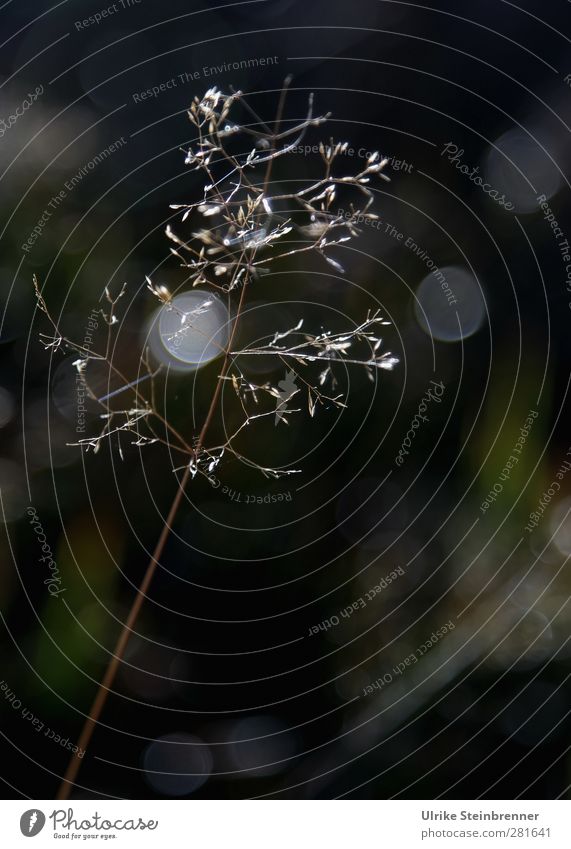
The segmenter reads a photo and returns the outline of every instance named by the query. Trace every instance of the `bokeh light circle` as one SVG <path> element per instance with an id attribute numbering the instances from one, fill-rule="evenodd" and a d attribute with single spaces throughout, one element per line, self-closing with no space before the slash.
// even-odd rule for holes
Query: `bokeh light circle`
<path id="1" fill-rule="evenodd" d="M 414 306 L 415 315 L 418 323 L 425 332 L 437 340 L 445 342 L 457 342 L 470 336 L 477 332 L 483 324 L 486 312 L 485 301 L 479 284 L 475 277 L 465 269 L 457 266 L 447 266 L 438 270 L 438 275 L 434 272 L 426 276 L 419 285 Z"/>

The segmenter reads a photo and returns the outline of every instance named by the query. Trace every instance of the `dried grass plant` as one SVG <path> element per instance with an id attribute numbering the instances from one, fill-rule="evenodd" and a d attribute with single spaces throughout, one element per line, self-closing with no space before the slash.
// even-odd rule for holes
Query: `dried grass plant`
<path id="1" fill-rule="evenodd" d="M 157 404 L 156 382 L 164 375 L 164 369 L 155 365 L 147 349 L 142 353 L 139 376 L 130 381 L 113 359 L 113 335 L 124 287 L 114 296 L 106 287 L 101 315 L 107 327 L 106 342 L 101 352 L 89 350 L 61 333 L 34 278 L 37 305 L 51 323 L 51 333 L 40 338 L 47 349 L 76 353 L 74 364 L 91 399 L 101 406 L 101 430 L 75 443 L 88 451 L 99 451 L 103 442 L 116 440 L 120 449 L 125 436 L 137 447 L 163 442 L 178 458 L 176 492 L 153 553 L 78 740 L 79 750 L 86 751 L 112 686 L 129 639 L 156 570 L 189 482 L 197 475 L 210 477 L 227 456 L 258 469 L 263 475 L 274 478 L 300 470 L 265 467 L 244 456 L 235 445 L 240 432 L 256 420 L 272 416 L 287 425 L 291 414 L 301 415 L 302 405 L 291 410 L 288 401 L 304 392 L 307 411 L 312 418 L 321 405 L 345 406 L 345 397 L 337 391 L 336 365 L 362 367 L 373 381 L 378 370 L 392 369 L 397 361 L 389 352 L 382 352 L 381 326 L 389 323 L 376 310 L 344 333 L 305 331 L 302 320 L 285 332 L 269 332 L 264 343 L 242 349 L 235 347 L 236 333 L 250 288 L 269 284 L 267 276 L 273 264 L 293 255 L 313 251 L 339 274 L 344 270 L 334 255 L 335 248 L 360 234 L 355 222 L 378 218 L 370 209 L 374 198 L 369 182 L 375 178 L 388 179 L 383 173 L 388 161 L 375 152 L 353 176 L 338 172 L 338 157 L 346 152 L 346 143 L 320 143 L 322 174 L 315 179 L 295 182 L 295 192 L 272 191 L 272 169 L 278 158 L 292 157 L 309 129 L 322 126 L 329 116 L 314 116 L 311 95 L 305 119 L 284 129 L 284 107 L 290 79 L 281 90 L 273 127 L 266 125 L 239 91 L 226 95 L 214 87 L 193 101 L 187 113 L 195 133 L 194 145 L 186 152 L 186 165 L 203 176 L 203 193 L 196 201 L 173 206 L 180 214 L 180 224 L 166 229 L 172 252 L 187 272 L 186 285 L 222 294 L 232 306 L 232 323 L 206 416 L 199 431 L 183 436 Z M 209 444 L 207 439 L 226 381 L 232 387 L 242 418 L 241 425 L 220 444 Z M 286 368 L 286 383 L 257 382 L 248 375 L 244 362 L 257 357 L 275 357 Z M 105 365 L 110 380 L 120 387 L 100 398 L 89 378 L 94 364 Z M 61 800 L 70 797 L 82 759 L 72 756 L 57 797 Z M 167 310 L 177 309 L 173 294 L 164 286 L 147 280 L 147 291 Z M 233 115 L 240 107 L 248 122 L 236 123 Z M 341 192 L 351 218 L 338 211 Z M 184 329 L 193 327 L 193 314 L 184 314 Z M 188 233 L 191 219 L 203 222 Z M 206 300 L 196 315 L 209 306 Z"/>

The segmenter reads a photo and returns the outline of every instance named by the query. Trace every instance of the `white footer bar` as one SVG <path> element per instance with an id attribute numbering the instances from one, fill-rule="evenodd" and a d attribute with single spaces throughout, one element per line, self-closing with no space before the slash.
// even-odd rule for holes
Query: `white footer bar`
<path id="1" fill-rule="evenodd" d="M 542 849 L 568 849 L 571 845 L 570 824 L 571 802 L 565 801 L 456 801 L 446 802 L 414 801 L 315 801 L 293 800 L 239 801 L 205 801 L 185 799 L 181 800 L 105 801 L 78 800 L 68 803 L 49 801 L 0 801 L 3 847 L 83 844 L 128 847 L 196 847 L 202 849 L 305 849 L 312 847 L 331 849 L 354 849 L 359 846 L 392 849 L 479 847 L 489 849 L 497 846 Z"/>

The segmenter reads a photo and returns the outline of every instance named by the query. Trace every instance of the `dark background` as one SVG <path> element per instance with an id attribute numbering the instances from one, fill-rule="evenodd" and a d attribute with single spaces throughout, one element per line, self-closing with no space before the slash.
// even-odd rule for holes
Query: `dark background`
<path id="1" fill-rule="evenodd" d="M 263 120 L 271 121 L 285 75 L 293 74 L 285 120 L 303 119 L 309 92 L 315 92 L 317 113 L 333 113 L 328 126 L 310 131 L 308 142 L 331 137 L 407 161 L 411 170 L 388 169 L 392 182 L 375 184 L 375 212 L 424 249 L 439 267 L 470 269 L 482 290 L 486 309 L 474 333 L 451 343 L 429 338 L 416 321 L 413 296 L 427 272 L 425 263 L 382 230 L 370 229 L 335 254 L 346 267 L 345 280 L 317 257 L 302 255 L 285 262 L 251 288 L 245 334 L 262 335 L 305 319 L 307 327 L 339 329 L 378 305 L 390 319 L 384 343 L 401 361 L 375 385 L 351 372 L 348 410 L 292 416 L 289 427 L 259 424 L 241 444 L 244 452 L 265 464 L 291 464 L 303 473 L 274 482 L 230 462 L 218 472 L 224 484 L 244 494 L 291 493 L 290 503 L 256 505 L 233 502 L 198 479 L 190 486 L 106 709 L 81 769 L 76 797 L 361 798 L 552 798 L 566 795 L 569 782 L 569 484 L 567 480 L 532 534 L 523 529 L 569 449 L 568 407 L 570 295 L 559 249 L 521 174 L 526 174 L 570 235 L 568 123 L 571 119 L 569 3 L 438 2 L 422 6 L 401 2 L 272 0 L 218 5 L 144 0 L 80 31 L 74 25 L 103 7 L 72 0 L 53 8 L 42 2 L 11 2 L 1 8 L 0 105 L 6 118 L 38 84 L 45 92 L 0 140 L 1 192 L 0 481 L 4 520 L 1 526 L 2 679 L 26 708 L 61 737 L 76 740 L 176 489 L 170 456 L 159 447 L 110 446 L 95 456 L 66 445 L 75 439 L 69 356 L 44 350 L 37 335 L 49 329 L 35 309 L 31 275 L 37 274 L 53 314 L 79 339 L 106 286 L 127 285 L 116 357 L 134 375 L 145 323 L 155 305 L 145 292 L 145 275 L 176 288 L 185 281 L 163 233 L 173 204 L 197 199 L 202 187 L 183 162 L 192 134 L 185 110 L 209 86 L 241 88 Z M 70 752 L 33 729 L 5 697 L 0 699 L 2 780 L 5 797 L 53 798 Z M 190 437 L 201 424 L 218 372 L 214 364 L 168 383 L 172 415 Z M 122 136 L 129 143 L 89 173 L 56 211 L 30 254 L 20 248 L 54 193 L 98 153 Z M 496 178 L 517 209 L 506 213 L 441 154 L 448 141 L 464 151 L 463 162 L 484 169 L 495 150 Z M 261 56 L 278 56 L 272 67 L 224 71 L 135 104 L 132 95 L 186 72 Z M 451 619 L 457 627 L 418 664 L 380 693 L 362 698 L 363 688 L 406 657 Z M 24 512 L 31 503 L 37 510 L 67 590 L 58 600 L 47 596 L 37 542 Z M 443 404 L 433 407 L 402 469 L 393 462 L 430 379 L 446 383 Z M 479 507 L 500 474 L 531 408 L 539 413 L 518 465 L 495 505 L 484 514 Z M 399 565 L 406 573 L 363 610 L 310 638 L 309 630 L 349 605 Z M 306 178 L 318 169 L 317 157 L 294 155 L 276 171 L 276 181 Z"/>

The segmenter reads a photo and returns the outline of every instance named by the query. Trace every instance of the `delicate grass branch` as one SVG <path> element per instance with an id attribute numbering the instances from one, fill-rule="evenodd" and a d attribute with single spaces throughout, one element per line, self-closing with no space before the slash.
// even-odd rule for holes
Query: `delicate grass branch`
<path id="1" fill-rule="evenodd" d="M 303 253 L 314 252 L 341 274 L 344 269 L 330 252 L 360 234 L 354 221 L 335 211 L 342 192 L 344 208 L 352 211 L 354 220 L 378 217 L 369 211 L 374 198 L 369 182 L 373 178 L 389 179 L 382 173 L 388 161 L 373 153 L 355 176 L 337 172 L 337 158 L 346 151 L 347 144 L 320 144 L 320 174 L 308 180 L 296 180 L 296 191 L 271 193 L 274 165 L 293 153 L 309 130 L 323 125 L 329 115 L 316 116 L 310 94 L 305 119 L 285 128 L 286 97 L 291 80 L 287 78 L 280 96 L 272 129 L 265 124 L 238 90 L 226 95 L 214 87 L 192 102 L 187 114 L 197 136 L 186 154 L 186 164 L 204 178 L 202 196 L 195 201 L 172 206 L 182 214 L 178 225 L 165 228 L 171 251 L 186 271 L 188 285 L 206 290 L 205 300 L 196 310 L 184 311 L 177 306 L 176 296 L 166 287 L 147 278 L 146 291 L 160 303 L 159 313 L 173 311 L 179 323 L 164 342 L 174 346 L 201 333 L 200 322 L 220 291 L 231 301 L 240 293 L 226 344 L 218 352 L 224 357 L 200 432 L 182 436 L 157 404 L 156 384 L 167 371 L 153 362 L 147 348 L 141 353 L 138 376 L 128 379 L 116 364 L 114 338 L 120 324 L 116 315 L 126 286 L 114 296 L 106 286 L 104 292 L 105 308 L 100 311 L 107 328 L 102 351 L 92 351 L 68 338 L 51 316 L 36 278 L 34 282 L 38 308 L 49 320 L 53 333 L 41 336 L 42 344 L 53 353 L 71 351 L 79 356 L 74 364 L 92 401 L 101 407 L 102 430 L 75 443 L 85 450 L 99 451 L 104 441 L 117 440 L 122 458 L 121 438 L 127 436 L 138 450 L 159 442 L 182 458 L 175 494 L 157 542 L 78 740 L 79 750 L 87 750 L 182 503 L 188 483 L 198 475 L 209 478 L 227 456 L 271 478 L 300 473 L 298 469 L 266 467 L 247 457 L 238 446 L 242 433 L 274 416 L 275 424 L 288 424 L 290 415 L 301 413 L 301 407 L 290 408 L 290 400 L 307 392 L 307 410 L 312 418 L 319 407 L 345 408 L 347 399 L 337 389 L 336 367 L 359 366 L 375 381 L 375 371 L 392 369 L 398 360 L 389 352 L 381 353 L 380 326 L 388 324 L 377 312 L 344 333 L 305 331 L 302 321 L 286 332 L 269 334 L 265 344 L 236 349 L 236 333 L 250 287 L 264 279 L 272 263 Z M 223 388 L 230 383 L 234 391 L 238 422 L 224 442 L 209 446 L 205 442 L 215 420 Z M 287 369 L 284 381 L 258 383 L 247 374 L 248 359 L 261 356 L 273 357 Z M 57 798 L 69 798 L 82 761 L 75 755 L 70 762 Z M 92 370 L 103 367 L 108 369 L 108 392 L 96 391 Z M 233 117 L 240 104 L 257 125 L 242 126 Z M 202 223 L 187 224 L 191 216 Z M 112 406 L 119 397 L 121 407 Z"/>

